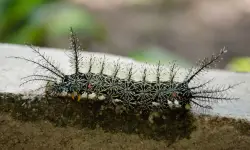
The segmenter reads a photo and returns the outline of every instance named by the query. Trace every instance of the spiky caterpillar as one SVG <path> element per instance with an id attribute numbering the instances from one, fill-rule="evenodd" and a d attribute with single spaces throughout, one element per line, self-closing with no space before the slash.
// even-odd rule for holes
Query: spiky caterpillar
<path id="1" fill-rule="evenodd" d="M 35 64 L 40 68 L 44 70 L 44 74 L 34 74 L 23 78 L 24 82 L 22 84 L 35 81 L 43 81 L 47 82 L 46 87 L 48 94 L 60 94 L 65 93 L 72 94 L 72 98 L 74 99 L 77 93 L 78 101 L 80 101 L 82 95 L 95 95 L 96 99 L 101 99 L 111 103 L 120 103 L 130 109 L 136 109 L 151 110 L 155 108 L 158 109 L 170 109 L 174 107 L 179 107 L 186 108 L 191 105 L 203 108 L 212 108 L 206 104 L 221 100 L 232 100 L 235 98 L 231 98 L 224 95 L 224 92 L 234 87 L 235 85 L 222 88 L 209 88 L 208 84 L 213 80 L 201 83 L 193 87 L 189 86 L 191 82 L 196 80 L 199 75 L 213 64 L 219 61 L 226 50 L 222 49 L 217 55 L 213 55 L 210 59 L 206 58 L 198 62 L 199 65 L 195 68 L 191 68 L 183 81 L 176 81 L 176 77 L 179 73 L 176 65 L 174 64 L 168 68 L 168 80 L 162 80 L 162 71 L 164 67 L 159 63 L 155 68 L 155 79 L 151 81 L 147 80 L 148 71 L 153 71 L 145 63 L 142 72 L 140 80 L 134 80 L 134 74 L 136 70 L 134 68 L 135 64 L 131 63 L 124 72 L 126 75 L 122 78 L 118 74 L 122 74 L 122 69 L 124 69 L 121 62 L 118 61 L 114 63 L 106 63 L 105 55 L 101 61 L 95 60 L 94 56 L 90 57 L 88 63 L 84 63 L 85 60 L 81 52 L 81 47 L 75 33 L 70 29 L 70 61 L 71 67 L 75 72 L 72 74 L 66 74 L 61 71 L 54 61 L 51 61 L 50 58 L 43 54 L 37 49 L 33 48 L 33 50 L 42 60 L 36 61 L 22 57 L 10 57 L 12 58 L 21 59 Z M 93 70 L 95 62 L 99 62 L 99 70 L 95 72 Z M 113 64 L 113 69 L 109 75 L 105 70 Z M 82 68 L 88 69 L 85 71 L 81 71 Z M 50 73 L 45 76 L 45 72 Z"/>

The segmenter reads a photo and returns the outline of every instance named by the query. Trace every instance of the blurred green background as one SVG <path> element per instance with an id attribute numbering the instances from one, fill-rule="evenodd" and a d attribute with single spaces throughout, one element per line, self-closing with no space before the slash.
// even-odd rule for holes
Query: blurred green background
<path id="1" fill-rule="evenodd" d="M 65 40 L 67 40 L 69 32 L 69 27 L 72 27 L 78 34 L 81 41 L 87 43 L 85 45 L 94 43 L 100 44 L 104 43 L 108 38 L 107 26 L 102 21 L 98 20 L 92 12 L 82 5 L 77 4 L 72 1 L 60 0 L 8 0 L 0 0 L 0 16 L 1 20 L 0 25 L 0 43 L 25 44 L 26 43 L 44 47 L 50 47 L 67 48 L 68 44 Z M 183 67 L 190 67 L 193 63 L 193 62 L 180 55 L 176 54 L 172 50 L 155 45 L 149 46 L 141 46 L 130 50 L 126 55 L 139 61 L 146 61 L 152 63 L 157 63 L 160 59 L 162 63 L 167 64 L 173 60 L 178 60 L 179 65 Z M 225 68 L 232 71 L 245 72 L 250 72 L 250 57 L 236 57 L 230 61 L 229 61 Z M 170 10 L 174 8 L 175 4 L 173 0 L 169 0 L 161 4 L 161 7 L 157 10 Z M 148 1 L 144 2 L 148 4 Z"/>
<path id="2" fill-rule="evenodd" d="M 29 1 L 21 0 L 1 0 L 0 5 L 0 15 L 1 19 L 0 28 L 0 41 L 6 43 L 10 43 L 21 44 L 28 43 L 39 46 L 47 46 L 46 38 L 53 36 L 53 38 L 64 36 L 69 33 L 69 26 L 73 27 L 77 32 L 84 32 L 85 37 L 98 41 L 105 40 L 105 30 L 101 23 L 97 23 L 91 15 L 91 14 L 86 11 L 80 7 L 68 1 L 54 0 L 33 0 Z"/>

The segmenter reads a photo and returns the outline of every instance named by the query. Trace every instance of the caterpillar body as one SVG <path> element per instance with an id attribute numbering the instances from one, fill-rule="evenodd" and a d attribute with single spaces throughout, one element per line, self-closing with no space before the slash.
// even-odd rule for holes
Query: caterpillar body
<path id="1" fill-rule="evenodd" d="M 198 62 L 198 66 L 190 69 L 183 80 L 177 80 L 178 73 L 180 73 L 176 64 L 174 63 L 170 66 L 166 67 L 159 63 L 153 67 L 155 69 L 150 68 L 148 64 L 141 64 L 141 68 L 138 69 L 138 63 L 131 61 L 130 65 L 125 64 L 125 68 L 118 58 L 116 63 L 107 62 L 105 55 L 101 58 L 97 58 L 93 55 L 87 59 L 81 52 L 82 49 L 78 39 L 72 28 L 70 30 L 70 60 L 71 68 L 75 71 L 71 74 L 64 74 L 55 63 L 49 59 L 37 49 L 33 48 L 33 51 L 41 58 L 40 62 L 22 57 L 11 56 L 12 58 L 21 59 L 35 64 L 49 74 L 35 74 L 21 78 L 25 81 L 22 84 L 35 81 L 46 81 L 46 91 L 51 95 L 64 94 L 62 93 L 71 94 L 73 99 L 77 98 L 78 102 L 83 97 L 90 99 L 103 100 L 109 103 L 118 103 L 129 109 L 138 109 L 147 110 L 158 109 L 165 110 L 163 109 L 182 108 L 186 109 L 195 106 L 207 109 L 212 108 L 207 104 L 209 103 L 221 100 L 232 100 L 236 98 L 226 97 L 224 93 L 236 85 L 231 85 L 227 87 L 210 88 L 208 85 L 212 80 L 194 86 L 190 86 L 191 82 L 196 80 L 198 76 L 213 64 L 221 59 L 222 55 L 227 52 L 226 49 L 222 49 L 217 55 L 213 55 L 210 59 L 206 58 Z M 149 72 L 153 70 L 154 80 L 148 80 Z M 139 69 L 141 71 L 139 79 L 134 77 Z M 161 72 L 165 71 L 165 75 Z"/>

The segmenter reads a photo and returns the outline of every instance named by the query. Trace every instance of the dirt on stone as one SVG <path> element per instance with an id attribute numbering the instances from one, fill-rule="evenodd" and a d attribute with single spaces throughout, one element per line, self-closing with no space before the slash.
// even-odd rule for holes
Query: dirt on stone
<path id="1" fill-rule="evenodd" d="M 161 150 L 165 149 L 192 150 L 223 150 L 248 150 L 250 146 L 250 132 L 249 123 L 236 121 L 234 119 L 220 118 L 202 117 L 198 119 L 198 130 L 192 133 L 191 138 L 181 140 L 168 147 L 168 143 L 163 140 L 144 139 L 135 134 L 117 133 L 106 132 L 100 129 L 79 129 L 71 127 L 56 127 L 47 121 L 25 122 L 13 119 L 8 113 L 1 113 L 0 118 L 0 145 L 1 149 L 23 149 L 27 150 L 40 149 L 71 149 L 94 150 L 117 150 L 122 149 L 139 150 L 143 149 L 148 150 Z"/>
<path id="2" fill-rule="evenodd" d="M 154 124 L 149 123 L 147 120 L 137 119 L 136 115 L 121 115 L 114 113 L 108 109 L 99 109 L 98 103 L 90 103 L 86 101 L 83 103 L 75 103 L 67 104 L 68 109 L 63 109 L 65 106 L 64 100 L 60 98 L 51 98 L 49 105 L 45 101 L 38 98 L 31 101 L 23 98 L 19 95 L 11 94 L 4 94 L 0 93 L 0 148 L 4 150 L 21 149 L 29 150 L 38 149 L 44 149 L 48 150 L 52 149 L 95 150 L 117 150 L 121 149 L 130 150 L 165 150 L 163 149 L 172 150 L 176 149 L 180 150 L 248 150 L 250 147 L 250 125 L 249 121 L 230 118 L 213 116 L 197 116 L 185 114 L 178 115 L 177 110 L 173 110 L 166 114 L 167 118 L 164 119 L 154 118 Z"/>

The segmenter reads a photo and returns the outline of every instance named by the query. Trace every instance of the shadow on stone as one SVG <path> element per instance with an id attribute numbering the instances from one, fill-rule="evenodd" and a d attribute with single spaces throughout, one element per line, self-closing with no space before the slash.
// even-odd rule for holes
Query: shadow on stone
<path id="1" fill-rule="evenodd" d="M 105 131 L 114 133 L 123 132 L 130 134 L 138 134 L 142 137 L 157 140 L 167 140 L 171 143 L 184 138 L 189 138 L 192 132 L 196 129 L 195 123 L 195 117 L 189 112 L 182 109 L 175 109 L 170 111 L 160 112 L 148 112 L 142 113 L 135 111 L 124 111 L 123 107 L 105 104 L 103 101 L 83 100 L 80 103 L 64 97 L 51 97 L 47 98 L 43 97 L 37 97 L 24 99 L 22 95 L 17 95 L 9 93 L 0 93 L 0 108 L 2 112 L 10 112 L 13 117 L 18 120 L 27 121 L 48 120 L 57 126 L 63 127 L 70 126 L 81 128 L 92 128 L 90 129 L 100 128 Z"/>

